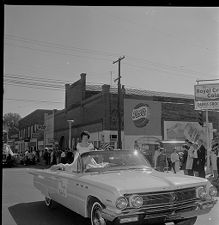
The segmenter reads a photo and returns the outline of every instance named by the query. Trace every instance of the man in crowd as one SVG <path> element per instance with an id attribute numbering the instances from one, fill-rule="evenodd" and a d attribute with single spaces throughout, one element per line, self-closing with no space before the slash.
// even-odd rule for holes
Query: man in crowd
<path id="1" fill-rule="evenodd" d="M 179 158 L 179 154 L 178 156 L 177 150 L 175 147 L 173 151 L 171 154 L 171 160 L 172 166 L 174 173 L 180 172 L 179 171 L 180 167 L 179 162 L 180 164 Z"/>
<path id="2" fill-rule="evenodd" d="M 158 167 L 157 166 L 157 159 L 160 154 L 160 145 L 158 145 L 154 153 L 154 158 L 153 156 L 154 162 L 154 168 Z"/>
<path id="3" fill-rule="evenodd" d="M 50 159 L 49 154 L 48 148 L 45 148 L 44 154 L 43 157 L 45 161 L 46 165 L 49 165 L 49 157 Z"/>
<path id="4" fill-rule="evenodd" d="M 201 141 L 200 139 L 198 142 L 199 147 L 197 151 L 197 158 L 198 158 L 197 162 L 197 166 L 198 176 L 204 178 L 205 178 L 205 167 L 206 161 L 207 151 L 204 146 L 203 143 L 202 139 Z"/>
<path id="5" fill-rule="evenodd" d="M 214 178 L 214 179 L 218 179 L 219 177 L 219 145 L 217 142 L 212 144 L 211 159 L 212 167 Z"/>
<path id="6" fill-rule="evenodd" d="M 168 167 L 166 152 L 165 154 L 164 148 L 160 148 L 160 153 L 158 157 L 157 158 L 157 164 L 156 166 L 159 171 L 163 172 L 166 170 L 164 169 Z"/>
<path id="7" fill-rule="evenodd" d="M 188 155 L 188 152 L 189 146 L 185 144 L 181 147 L 183 147 L 183 151 L 182 164 L 182 170 L 183 170 L 185 175 L 188 175 L 186 168 L 186 163 Z"/>
<path id="8" fill-rule="evenodd" d="M 193 165 L 194 153 L 195 149 L 194 148 L 193 143 L 188 140 L 186 140 L 186 144 L 188 147 L 188 154 L 187 158 L 186 165 L 187 174 L 191 176 L 194 176 Z"/>

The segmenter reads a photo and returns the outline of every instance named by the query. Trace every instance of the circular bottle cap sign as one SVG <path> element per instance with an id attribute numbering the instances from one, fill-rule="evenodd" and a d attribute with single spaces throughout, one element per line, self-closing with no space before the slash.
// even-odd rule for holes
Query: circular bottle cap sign
<path id="1" fill-rule="evenodd" d="M 141 128 L 139 127 L 143 127 L 147 125 L 149 121 L 150 111 L 149 106 L 146 104 L 140 103 L 138 104 L 134 107 L 134 108 L 132 112 L 132 121 L 134 122 L 135 126 Z"/>

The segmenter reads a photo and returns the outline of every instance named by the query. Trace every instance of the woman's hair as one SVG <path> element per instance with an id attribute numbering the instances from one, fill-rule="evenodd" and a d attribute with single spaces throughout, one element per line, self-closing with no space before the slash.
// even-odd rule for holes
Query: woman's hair
<path id="1" fill-rule="evenodd" d="M 83 137 L 83 136 L 87 136 L 89 140 L 90 136 L 90 135 L 88 131 L 83 131 L 80 136 L 81 136 L 81 140 Z"/>

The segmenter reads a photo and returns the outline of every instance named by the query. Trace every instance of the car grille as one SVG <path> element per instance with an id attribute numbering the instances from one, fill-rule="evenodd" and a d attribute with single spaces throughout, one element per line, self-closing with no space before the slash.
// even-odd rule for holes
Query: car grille
<path id="1" fill-rule="evenodd" d="M 174 208 L 175 213 L 177 211 L 187 211 L 192 210 L 196 207 L 195 203 L 196 199 L 196 188 L 186 188 L 188 189 L 184 189 L 178 190 L 165 192 L 153 193 L 139 193 L 139 194 L 143 199 L 143 205 L 140 209 L 147 209 L 148 214 L 149 213 L 171 213 L 173 208 Z M 129 206 L 126 210 L 131 209 L 133 208 Z M 131 195 L 125 195 L 127 198 Z"/>

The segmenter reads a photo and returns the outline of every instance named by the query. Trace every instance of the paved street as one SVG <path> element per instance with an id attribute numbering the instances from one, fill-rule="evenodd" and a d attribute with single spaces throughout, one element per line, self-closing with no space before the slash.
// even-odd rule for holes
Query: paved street
<path id="1" fill-rule="evenodd" d="M 51 210 L 46 207 L 43 201 L 43 197 L 39 191 L 33 187 L 32 180 L 32 176 L 26 172 L 26 168 L 3 168 L 3 184 L 2 207 L 2 224 L 5 225 L 84 225 L 88 222 L 80 216 L 74 213 L 66 208 L 59 205 L 54 209 Z M 218 203 L 214 208 L 208 215 L 200 216 L 197 220 L 196 225 L 219 225 L 219 203 Z"/>

